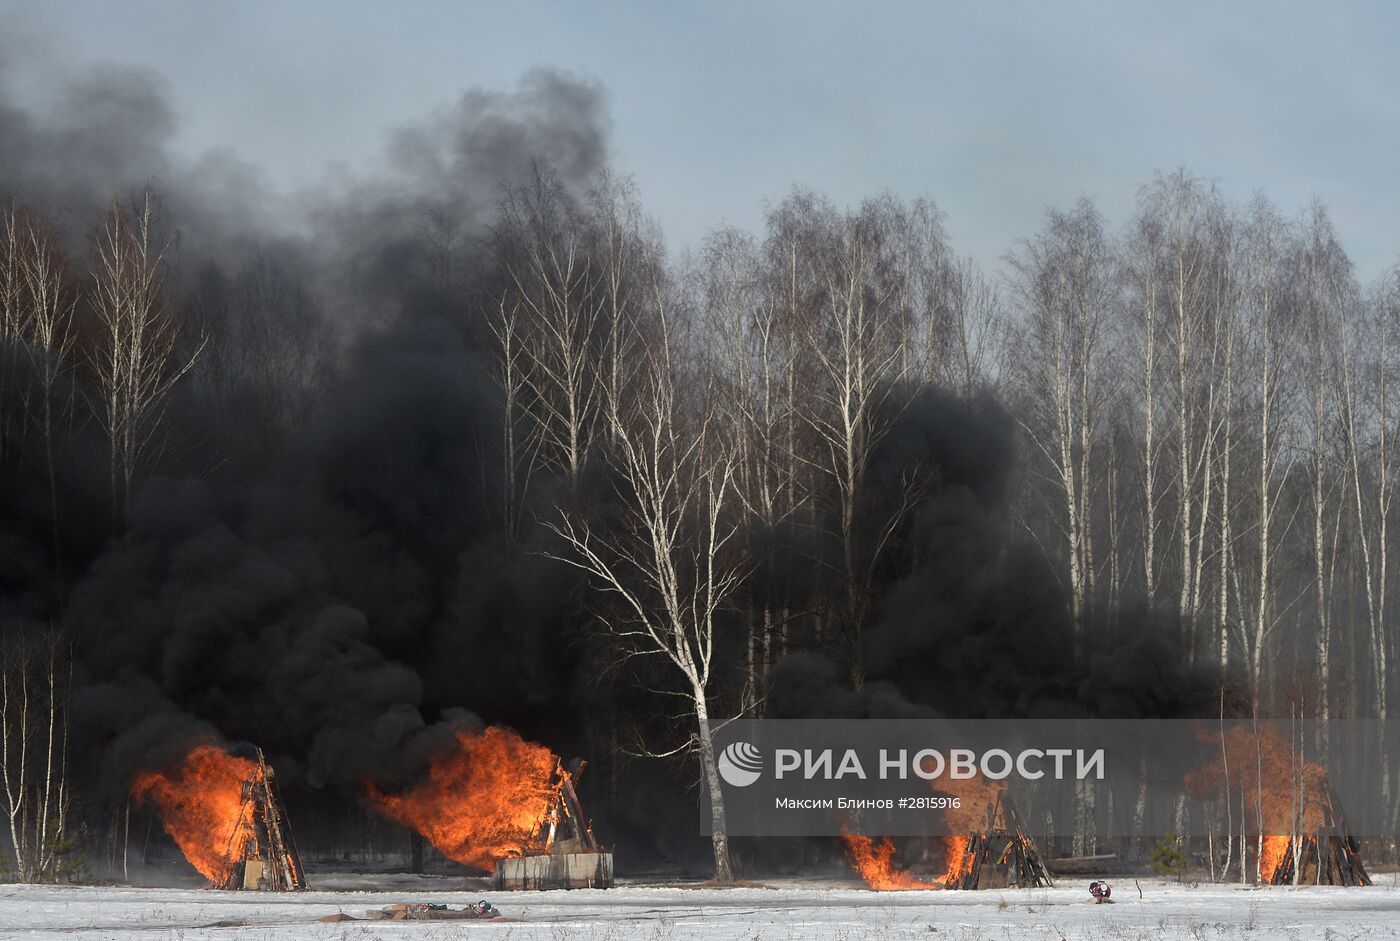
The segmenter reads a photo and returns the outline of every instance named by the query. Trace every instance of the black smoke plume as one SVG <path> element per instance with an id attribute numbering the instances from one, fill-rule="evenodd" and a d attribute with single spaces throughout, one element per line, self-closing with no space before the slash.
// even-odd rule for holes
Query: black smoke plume
<path id="1" fill-rule="evenodd" d="M 1017 534 L 1007 502 L 1021 464 L 1014 420 L 998 402 L 985 394 L 969 399 L 926 388 L 913 395 L 881 445 L 867 480 L 873 501 L 896 491 L 896 482 L 916 467 L 927 469 L 933 482 L 892 558 L 881 569 L 888 573 L 875 592 L 880 601 L 874 624 L 862 640 L 866 682 L 856 690 L 827 657 L 811 652 L 788 656 L 771 671 L 768 703 L 773 715 L 785 717 L 904 717 L 939 715 L 960 718 L 1090 716 L 1118 718 L 1191 716 L 1209 708 L 1216 679 L 1206 670 L 1188 670 L 1171 642 L 1177 635 L 1172 618 L 1139 605 L 1096 611 L 1077 633 L 1067 592 L 1039 548 Z M 1132 631 L 1109 630 L 1114 619 L 1130 619 Z"/>
<path id="2" fill-rule="evenodd" d="M 49 536 L 46 482 L 34 460 L 3 466 L 0 610 L 11 630 L 32 631 L 61 620 L 72 633 L 75 654 L 74 751 L 101 800 L 120 800 L 135 768 L 167 765 L 198 741 L 257 742 L 273 759 L 294 796 L 308 788 L 353 801 L 368 779 L 392 788 L 409 782 L 470 709 L 569 751 L 575 726 L 543 718 L 561 712 L 576 686 L 567 643 L 569 585 L 555 568 L 528 554 L 506 555 L 495 509 L 499 404 L 479 347 L 477 292 L 494 279 L 485 245 L 502 194 L 544 168 L 568 190 L 581 190 L 602 169 L 607 155 L 608 118 L 600 88 L 556 72 L 530 71 L 512 91 L 469 90 L 452 104 L 393 133 L 381 167 L 308 193 L 278 194 L 228 150 L 185 163 L 171 153 L 176 121 L 164 81 L 149 70 L 102 66 L 79 75 L 40 112 L 15 99 L 4 81 L 7 56 L 0 60 L 0 191 L 59 220 L 76 270 L 83 265 L 86 229 L 104 207 L 150 184 L 161 194 L 162 229 L 172 237 L 168 278 L 204 331 L 220 340 L 170 403 L 171 444 L 133 497 L 118 537 L 100 523 L 109 512 L 105 449 L 94 421 L 68 420 L 59 441 L 61 537 L 56 550 Z M 47 588 L 60 564 L 66 591 L 57 602 Z"/>
<path id="3" fill-rule="evenodd" d="M 502 411 L 481 312 L 504 281 L 489 238 L 504 194 L 545 176 L 580 197 L 607 166 L 608 111 L 600 88 L 554 71 L 529 72 L 511 92 L 475 90 L 393 134 L 380 166 L 304 193 L 280 194 L 230 150 L 184 162 L 172 152 L 177 117 L 162 79 L 148 70 L 106 67 L 80 74 L 40 109 L 15 99 L 5 78 L 19 60 L 0 49 L 0 190 L 57 219 L 80 277 L 91 223 L 104 207 L 151 183 L 161 195 L 162 230 L 172 237 L 168 278 L 209 349 L 168 405 L 169 444 L 148 470 L 117 527 L 111 526 L 107 458 L 100 428 L 73 398 L 56 441 L 60 514 L 54 539 L 45 466 L 33 453 L 0 463 L 0 616 L 9 632 L 26 634 L 63 624 L 74 648 L 73 755 L 88 789 L 83 812 L 94 831 L 106 826 L 138 767 L 167 765 L 198 741 L 256 742 L 275 764 L 296 818 L 340 832 L 369 779 L 389 789 L 408 783 L 462 723 L 504 723 L 564 754 L 587 754 L 596 765 L 582 786 L 597 795 L 598 826 L 639 854 L 683 856 L 703 847 L 684 799 L 657 809 L 657 792 L 684 793 L 686 774 L 663 765 L 614 761 L 639 725 L 676 732 L 646 693 L 602 673 L 574 576 L 524 546 L 507 552 L 499 513 Z M 1200 699 L 1204 680 L 1181 669 L 1150 614 L 1101 610 L 1095 618 L 1142 617 L 1133 643 L 1104 640 L 1124 633 L 1089 624 L 1088 656 L 1080 656 L 1064 590 L 1040 552 L 1015 534 L 1007 504 L 1020 464 L 1013 421 L 996 402 L 920 389 L 900 412 L 869 469 L 862 504 L 880 510 L 910 471 L 926 472 L 931 486 L 877 572 L 875 617 L 859 644 L 864 676 L 857 689 L 828 650 L 793 653 L 772 668 L 764 708 L 769 716 L 1045 715 L 1088 710 L 1107 715 L 1180 714 Z M 761 564 L 746 591 L 792 593 L 800 608 L 825 602 L 810 562 L 833 551 L 796 522 L 751 539 Z M 606 481 L 590 468 L 577 491 L 606 515 Z"/>

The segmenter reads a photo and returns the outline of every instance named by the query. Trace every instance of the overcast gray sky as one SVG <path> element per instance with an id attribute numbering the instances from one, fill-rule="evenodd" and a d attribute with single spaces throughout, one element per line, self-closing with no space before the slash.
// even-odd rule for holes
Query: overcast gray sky
<path id="1" fill-rule="evenodd" d="M 881 190 L 934 199 L 945 212 L 957 249 L 990 264 L 1036 227 L 1045 208 L 1090 195 L 1116 227 L 1126 221 L 1137 187 L 1182 163 L 1240 199 L 1260 189 L 1290 214 L 1317 195 L 1325 201 L 1362 278 L 1372 279 L 1400 256 L 1400 180 L 1400 4 L 1153 3 L 501 2 L 207 2 L 0 0 L 5 30 L 51 69 L 75 69 L 92 62 L 144 63 L 165 74 L 181 122 L 177 146 L 190 155 L 228 144 L 283 188 L 312 183 L 336 161 L 359 167 L 375 160 L 391 128 L 424 115 L 473 85 L 508 88 L 531 66 L 550 65 L 595 80 L 609 90 L 614 163 L 632 176 L 674 250 L 691 244 L 719 222 L 757 228 L 765 205 L 799 182 L 847 203 Z M 33 70 L 10 78 L 38 95 L 52 77 Z"/>

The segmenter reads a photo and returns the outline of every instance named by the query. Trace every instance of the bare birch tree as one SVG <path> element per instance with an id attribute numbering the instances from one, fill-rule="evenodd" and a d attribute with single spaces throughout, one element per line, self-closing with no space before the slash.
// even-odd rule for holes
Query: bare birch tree
<path id="1" fill-rule="evenodd" d="M 1382 722 L 1387 719 L 1393 644 L 1387 613 L 1390 581 L 1393 577 L 1389 563 L 1390 518 L 1394 507 L 1397 467 L 1397 415 L 1391 400 L 1391 380 L 1400 372 L 1397 339 L 1400 334 L 1400 293 L 1393 270 L 1376 292 L 1368 317 L 1361 315 L 1345 296 L 1333 298 L 1343 329 L 1339 383 L 1340 414 L 1355 527 L 1354 539 L 1360 560 L 1360 576 L 1366 627 L 1365 658 L 1370 673 L 1371 715 Z M 1381 790 L 1389 808 L 1395 796 L 1389 757 L 1382 754 Z M 1340 293 L 1341 285 L 1334 285 L 1330 290 Z"/>
<path id="2" fill-rule="evenodd" d="M 68 778 L 68 701 L 71 690 L 71 658 L 66 639 L 55 631 L 28 636 L 9 634 L 0 639 L 0 783 L 3 787 L 3 806 L 15 873 L 20 882 L 53 881 L 61 877 L 66 855 L 73 849 L 68 843 L 68 827 L 72 796 Z"/>
<path id="3" fill-rule="evenodd" d="M 751 558 L 762 555 L 769 564 L 777 564 L 771 533 L 793 514 L 801 498 L 795 494 L 797 475 L 793 456 L 783 446 L 785 429 L 793 422 L 790 397 L 783 393 L 792 383 L 792 325 L 782 314 L 781 294 L 770 290 L 754 239 L 734 229 L 722 229 L 707 240 L 699 287 L 716 379 L 717 405 L 726 433 L 732 437 L 736 465 L 734 492 L 747 520 L 744 530 Z M 749 705 L 754 706 L 770 665 L 781 653 L 790 609 L 781 587 L 768 579 L 761 593 L 744 606 L 747 630 L 745 687 Z"/>
<path id="4" fill-rule="evenodd" d="M 28 248 L 26 233 L 25 214 L 12 200 L 0 214 L 0 462 L 10 460 L 21 451 L 24 437 L 29 425 L 28 386 L 21 373 L 27 329 L 28 311 L 25 267 Z"/>
<path id="5" fill-rule="evenodd" d="M 508 551 L 520 540 L 524 504 L 539 442 L 538 427 L 527 420 L 524 411 L 528 367 L 520 300 L 504 295 L 497 303 L 495 311 L 486 318 L 495 341 L 493 374 L 501 394 L 502 530 Z"/>
<path id="6" fill-rule="evenodd" d="M 942 375 L 943 382 L 969 399 L 979 391 L 999 391 L 1005 381 L 1008 321 L 1005 303 L 998 286 L 970 259 L 962 259 L 950 265 L 945 277 L 943 298 L 951 334 L 948 364 Z"/>
<path id="7" fill-rule="evenodd" d="M 158 200 L 148 187 L 128 208 L 115 201 L 93 240 L 91 299 L 98 335 L 89 360 L 100 400 L 98 415 L 109 441 L 111 493 L 114 513 L 118 518 L 128 505 L 139 470 L 157 456 L 162 446 L 162 422 L 172 389 L 193 367 L 204 347 L 203 338 L 186 345 L 181 314 L 164 288 L 167 242 L 158 233 Z"/>
<path id="8" fill-rule="evenodd" d="M 823 527 L 839 554 L 834 566 L 841 585 L 840 628 L 853 684 L 863 683 L 862 646 L 864 631 L 873 613 L 873 584 L 877 567 L 928 484 L 922 476 L 908 475 L 897 482 L 898 492 L 888 513 L 864 504 L 867 474 L 874 454 L 908 401 L 910 324 L 896 301 L 901 290 L 900 271 L 888 251 L 889 227 L 888 204 L 871 204 L 852 214 L 840 214 L 821 203 L 806 207 L 808 274 L 816 291 L 815 304 L 797 325 L 803 354 L 813 371 L 799 414 L 814 440 L 811 449 L 800 455 L 817 477 L 829 511 Z"/>
<path id="9" fill-rule="evenodd" d="M 23 270 L 27 303 L 26 344 L 39 397 L 37 422 L 42 439 L 47 485 L 56 593 L 60 590 L 62 559 L 59 524 L 58 471 L 56 453 L 56 436 L 67 411 L 62 387 L 71 381 L 69 371 L 76 341 L 74 318 L 77 295 L 70 284 L 65 260 L 58 247 L 56 234 L 44 221 L 31 213 L 23 223 L 26 246 Z"/>
<path id="10" fill-rule="evenodd" d="M 688 393 L 664 300 L 658 304 L 659 344 L 647 353 L 639 393 L 629 401 L 608 401 L 605 415 L 609 424 L 608 465 L 614 475 L 617 521 L 607 526 L 591 521 L 581 509 L 565 508 L 558 518 L 545 519 L 544 524 L 560 541 L 561 547 L 546 554 L 584 572 L 601 595 L 617 603 L 599 618 L 623 656 L 659 656 L 673 669 L 696 728 L 691 741 L 701 767 L 709 801 L 716 880 L 733 879 L 722 790 L 713 746 L 712 685 L 718 673 L 716 646 L 719 616 L 745 577 L 746 561 L 735 551 L 739 526 L 728 511 L 737 462 L 716 425 L 718 419 L 708 390 Z"/>
<path id="11" fill-rule="evenodd" d="M 1341 418 L 1344 453 L 1355 452 L 1356 398 L 1352 370 L 1358 365 L 1345 347 L 1352 341 L 1355 299 L 1349 294 L 1350 266 L 1337 243 L 1323 209 L 1314 204 L 1295 264 L 1299 310 L 1306 340 L 1302 350 L 1304 383 L 1303 400 L 1308 413 L 1304 425 L 1304 444 L 1308 457 L 1311 509 L 1311 545 L 1319 700 L 1319 718 L 1325 721 L 1330 716 L 1334 590 L 1344 509 L 1343 497 L 1360 463 L 1339 459 L 1334 446 L 1336 426 Z"/>
<path id="12" fill-rule="evenodd" d="M 70 368 L 76 337 L 74 318 L 77 295 L 66 271 L 66 262 L 52 227 L 38 213 L 11 205 L 0 216 L 0 347 L 0 399 L 0 421 L 13 444 L 37 431 L 47 483 L 55 600 L 60 592 L 61 560 L 56 449 L 56 436 L 67 409 L 63 386 L 72 382 Z"/>
<path id="13" fill-rule="evenodd" d="M 1160 471 L 1177 502 L 1170 533 L 1179 551 L 1176 606 L 1189 658 L 1195 660 L 1199 645 L 1199 617 L 1205 605 L 1206 563 L 1211 554 L 1211 515 L 1219 515 L 1215 490 L 1222 421 L 1221 362 L 1232 309 L 1220 281 L 1228 269 L 1229 227 L 1222 201 L 1213 188 L 1179 170 L 1145 188 L 1140 198 L 1134 256 L 1138 307 L 1142 321 L 1139 333 L 1141 392 L 1148 428 L 1144 430 L 1143 471 L 1151 574 L 1149 596 L 1154 599 L 1160 588 L 1156 556 Z"/>
<path id="14" fill-rule="evenodd" d="M 1162 375 L 1165 295 L 1160 260 L 1164 235 L 1159 215 L 1148 207 L 1141 207 L 1134 223 L 1125 267 L 1131 290 L 1131 347 L 1135 370 L 1136 393 L 1141 414 L 1139 453 L 1142 488 L 1141 496 L 1144 596 L 1149 605 L 1156 604 L 1158 588 L 1158 540 L 1161 527 L 1159 506 L 1164 497 L 1159 475 L 1165 444 L 1159 416 Z"/>
<path id="15" fill-rule="evenodd" d="M 1285 260 L 1290 232 L 1269 205 L 1257 200 L 1250 212 L 1246 241 L 1241 393 L 1247 404 L 1252 455 L 1252 482 L 1247 520 L 1253 539 L 1244 581 L 1235 585 L 1241 612 L 1241 646 L 1245 653 L 1252 711 L 1257 716 L 1262 704 L 1264 672 L 1283 613 L 1277 603 L 1277 549 L 1281 535 L 1277 523 L 1283 510 L 1281 495 L 1285 480 L 1284 463 L 1290 387 L 1288 346 L 1290 334 L 1283 294 L 1286 276 Z"/>
<path id="16" fill-rule="evenodd" d="M 1081 201 L 1071 213 L 1049 211 L 1044 229 L 1012 257 L 1021 317 L 1015 342 L 1020 374 L 1021 428 L 1046 472 L 1059 510 L 1057 516 L 1067 560 L 1070 609 L 1076 631 L 1082 640 L 1093 592 L 1095 561 L 1092 536 L 1093 504 L 1098 488 L 1095 453 L 1103 428 L 1103 407 L 1115 387 L 1106 367 L 1115 294 L 1114 262 L 1099 214 L 1089 202 Z"/>
<path id="17" fill-rule="evenodd" d="M 537 170 L 529 186 L 512 193 L 505 206 L 506 222 L 502 229 L 507 270 L 515 293 L 509 304 L 520 303 L 526 328 L 520 335 L 529 366 L 521 376 L 529 392 L 528 407 L 540 434 L 539 457 L 545 467 L 560 470 L 575 489 L 603 418 L 605 386 L 598 381 L 598 348 L 607 331 L 599 308 L 597 274 L 590 256 L 588 236 L 578 207 L 557 181 L 543 170 Z"/>

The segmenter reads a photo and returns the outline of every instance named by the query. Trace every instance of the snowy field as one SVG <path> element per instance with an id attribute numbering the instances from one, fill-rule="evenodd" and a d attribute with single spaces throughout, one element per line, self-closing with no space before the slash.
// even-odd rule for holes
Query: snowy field
<path id="1" fill-rule="evenodd" d="M 1260 889 L 1143 882 L 1141 901 L 1131 880 L 1115 880 L 1116 905 L 1093 906 L 1081 879 L 1051 890 L 883 893 L 805 883 L 779 884 L 772 888 L 694 889 L 633 885 L 610 890 L 533 893 L 485 893 L 510 920 L 506 923 L 382 922 L 318 923 L 317 917 L 338 912 L 362 917 L 364 910 L 402 901 L 425 900 L 459 907 L 484 896 L 481 891 L 441 891 L 451 882 L 421 883 L 395 891 L 316 891 L 293 895 L 246 894 L 187 889 L 0 886 L 0 939 L 276 939 L 478 939 L 559 941 L 605 939 L 883 939 L 914 938 L 955 941 L 1033 938 L 1174 941 L 1181 939 L 1349 939 L 1400 938 L 1400 888 L 1388 873 L 1372 889 Z"/>

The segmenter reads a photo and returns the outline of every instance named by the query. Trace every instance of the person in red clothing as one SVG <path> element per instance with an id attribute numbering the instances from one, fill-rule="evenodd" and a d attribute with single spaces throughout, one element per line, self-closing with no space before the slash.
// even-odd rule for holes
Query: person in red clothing
<path id="1" fill-rule="evenodd" d="M 1106 882 L 1100 881 L 1095 881 L 1090 884 L 1090 891 L 1095 900 L 1095 904 L 1101 904 L 1110 899 L 1111 893 L 1111 888 Z"/>

